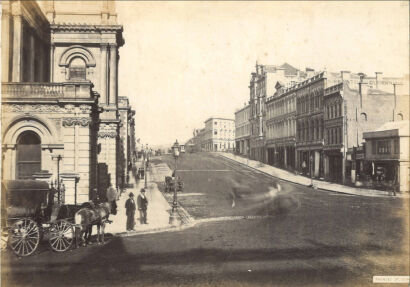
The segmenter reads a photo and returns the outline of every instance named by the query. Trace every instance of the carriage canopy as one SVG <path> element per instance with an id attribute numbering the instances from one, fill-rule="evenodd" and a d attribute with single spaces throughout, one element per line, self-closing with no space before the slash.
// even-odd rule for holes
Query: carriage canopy
<path id="1" fill-rule="evenodd" d="M 2 209 L 5 207 L 10 207 L 12 206 L 17 207 L 36 208 L 41 206 L 41 204 L 47 203 L 47 197 L 50 191 L 48 183 L 44 181 L 30 180 L 6 180 L 2 182 Z"/>

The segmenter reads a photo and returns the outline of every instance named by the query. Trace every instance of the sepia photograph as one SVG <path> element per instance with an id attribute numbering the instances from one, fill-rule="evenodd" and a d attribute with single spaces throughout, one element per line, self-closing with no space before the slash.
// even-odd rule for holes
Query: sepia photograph
<path id="1" fill-rule="evenodd" d="M 0 287 L 123 286 L 152 287 L 389 286 L 410 286 L 410 96 L 409 77 L 410 61 L 409 0 L 398 1 L 148 1 L 125 0 L 2 0 L 1 5 L 1 235 Z"/>

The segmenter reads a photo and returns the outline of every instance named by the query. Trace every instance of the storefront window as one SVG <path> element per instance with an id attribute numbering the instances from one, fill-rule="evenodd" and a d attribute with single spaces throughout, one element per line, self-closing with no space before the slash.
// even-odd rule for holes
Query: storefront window
<path id="1" fill-rule="evenodd" d="M 377 153 L 380 154 L 386 154 L 390 153 L 391 149 L 390 144 L 390 140 L 380 140 L 382 141 L 377 141 Z"/>

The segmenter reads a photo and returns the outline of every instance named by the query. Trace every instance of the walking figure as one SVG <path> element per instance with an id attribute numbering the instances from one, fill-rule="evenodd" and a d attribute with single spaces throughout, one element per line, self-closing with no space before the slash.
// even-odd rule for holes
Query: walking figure
<path id="1" fill-rule="evenodd" d="M 131 192 L 129 195 L 129 199 L 127 200 L 125 205 L 127 218 L 127 222 L 126 227 L 127 231 L 131 231 L 135 230 L 134 227 L 135 223 L 134 220 L 136 207 L 134 199 L 134 194 Z"/>
<path id="2" fill-rule="evenodd" d="M 145 194 L 145 190 L 143 187 L 140 192 L 140 194 L 137 199 L 138 208 L 140 213 L 140 223 L 143 224 L 148 224 L 147 221 L 147 209 L 148 201 Z"/>

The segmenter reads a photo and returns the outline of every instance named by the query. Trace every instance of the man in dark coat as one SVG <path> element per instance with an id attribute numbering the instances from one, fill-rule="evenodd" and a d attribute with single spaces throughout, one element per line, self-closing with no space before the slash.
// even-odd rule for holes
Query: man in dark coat
<path id="1" fill-rule="evenodd" d="M 131 231 L 134 230 L 134 224 L 135 226 L 134 220 L 136 205 L 134 199 L 134 194 L 131 192 L 129 195 L 129 199 L 127 200 L 125 205 L 127 218 L 127 225 L 126 227 L 127 231 Z"/>
<path id="2" fill-rule="evenodd" d="M 137 199 L 138 208 L 140 213 L 140 223 L 143 224 L 148 224 L 147 221 L 147 209 L 148 201 L 145 194 L 145 190 L 146 189 L 142 188 L 140 194 Z"/>

